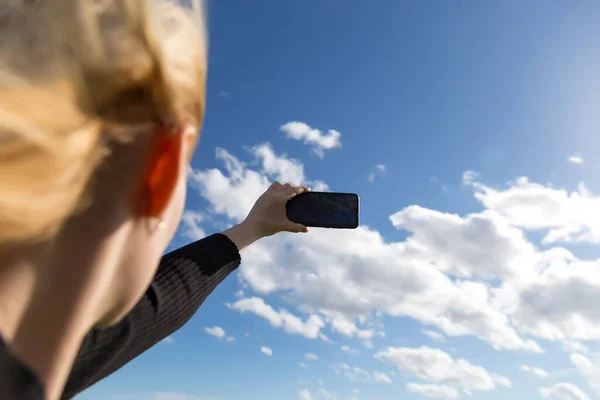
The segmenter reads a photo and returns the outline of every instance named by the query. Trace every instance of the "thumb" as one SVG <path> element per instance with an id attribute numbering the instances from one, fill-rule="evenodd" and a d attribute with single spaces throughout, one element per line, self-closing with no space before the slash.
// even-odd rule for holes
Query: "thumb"
<path id="1" fill-rule="evenodd" d="M 304 225 L 288 221 L 288 222 L 285 227 L 285 230 L 289 232 L 300 233 L 304 233 L 308 232 L 308 228 Z"/>

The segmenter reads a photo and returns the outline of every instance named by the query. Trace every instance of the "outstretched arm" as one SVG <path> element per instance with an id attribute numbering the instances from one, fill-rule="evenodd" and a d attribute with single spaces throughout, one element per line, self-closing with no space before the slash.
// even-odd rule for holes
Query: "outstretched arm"
<path id="1" fill-rule="evenodd" d="M 215 234 L 174 251 L 163 257 L 154 280 L 140 301 L 126 317 L 113 327 L 93 330 L 85 338 L 65 388 L 62 399 L 69 399 L 117 370 L 180 328 L 191 318 L 206 299 L 223 280 L 240 265 L 240 252 L 260 238 L 283 231 L 296 232 L 307 232 L 306 227 L 290 222 L 286 217 L 285 202 L 309 188 L 275 182 L 257 201 L 245 221 L 219 234 Z"/>
<path id="2" fill-rule="evenodd" d="M 164 256 L 153 282 L 135 308 L 118 324 L 112 327 L 91 331 L 84 341 L 64 391 L 63 399 L 68 399 L 114 372 L 177 330 L 189 320 L 214 289 L 241 263 L 238 249 L 232 240 L 223 234 L 215 234 L 174 251 Z"/>

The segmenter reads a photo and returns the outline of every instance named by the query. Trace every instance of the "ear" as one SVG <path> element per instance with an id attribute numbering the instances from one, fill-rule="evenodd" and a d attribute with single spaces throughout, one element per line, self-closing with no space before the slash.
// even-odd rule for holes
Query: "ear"
<path id="1" fill-rule="evenodd" d="M 174 193 L 182 174 L 187 172 L 185 166 L 189 160 L 187 156 L 191 141 L 190 126 L 175 131 L 165 127 L 158 127 L 155 132 L 151 146 L 148 166 L 142 178 L 142 185 L 138 199 L 144 199 L 143 208 L 139 210 L 143 217 L 160 217 L 164 212 Z"/>

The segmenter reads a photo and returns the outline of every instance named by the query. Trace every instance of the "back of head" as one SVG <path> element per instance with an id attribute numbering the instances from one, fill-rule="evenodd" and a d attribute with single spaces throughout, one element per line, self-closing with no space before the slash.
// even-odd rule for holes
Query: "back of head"
<path id="1" fill-rule="evenodd" d="M 179 2 L 164 0 L 7 0 L 0 2 L 0 246 L 47 240 L 60 229 L 64 221 L 83 205 L 95 171 L 114 141 L 131 141 L 153 123 L 180 125 L 187 123 L 199 126 L 203 117 L 206 70 L 206 39 L 202 4 L 196 3 L 186 6 Z"/>

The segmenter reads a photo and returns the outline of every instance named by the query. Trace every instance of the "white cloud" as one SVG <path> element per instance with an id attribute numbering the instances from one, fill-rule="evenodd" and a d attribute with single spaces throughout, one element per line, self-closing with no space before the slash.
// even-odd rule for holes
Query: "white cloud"
<path id="1" fill-rule="evenodd" d="M 495 189 L 474 181 L 470 183 L 476 191 L 475 198 L 480 201 L 485 208 L 497 214 L 514 227 L 532 231 L 548 231 L 541 243 L 550 244 L 562 242 L 577 242 L 600 243 L 600 219 L 594 216 L 600 205 L 600 197 L 593 195 L 583 183 L 579 183 L 577 191 L 569 192 L 564 189 L 558 189 L 551 186 L 531 182 L 525 177 L 520 177 L 513 182 L 504 190 Z"/>
<path id="2" fill-rule="evenodd" d="M 280 127 L 280 130 L 285 134 L 287 138 L 297 140 L 313 147 L 313 151 L 321 158 L 325 157 L 323 151 L 341 147 L 341 135 L 338 131 L 331 129 L 326 134 L 317 129 L 313 129 L 304 122 L 289 122 Z"/>
<path id="3" fill-rule="evenodd" d="M 176 342 L 174 338 L 171 336 L 169 336 L 160 341 L 162 342 L 160 343 L 167 344 L 174 344 Z"/>
<path id="4" fill-rule="evenodd" d="M 592 370 L 594 366 L 592 362 L 588 357 L 578 354 L 571 354 L 570 357 L 571 362 L 576 366 L 579 370 L 586 371 Z"/>
<path id="5" fill-rule="evenodd" d="M 410 206 L 390 216 L 391 223 L 397 228 L 409 231 L 411 235 L 405 242 L 415 252 L 415 256 L 420 257 L 422 253 L 429 254 L 434 252 L 437 257 L 430 256 L 438 269 L 444 272 L 463 277 L 477 276 L 490 279 L 498 278 L 503 279 L 515 277 L 523 273 L 521 263 L 526 262 L 530 264 L 535 261 L 535 247 L 528 242 L 521 231 L 508 225 L 503 219 L 493 214 L 479 213 L 463 217 L 431 210 L 418 206 Z"/>
<path id="6" fill-rule="evenodd" d="M 343 335 L 348 337 L 352 337 L 358 330 L 355 324 L 349 319 L 342 315 L 334 317 L 331 322 L 331 326 L 333 330 Z"/>
<path id="7" fill-rule="evenodd" d="M 304 355 L 304 359 L 313 361 L 318 360 L 318 356 L 312 353 L 307 353 Z"/>
<path id="8" fill-rule="evenodd" d="M 163 393 L 158 393 L 154 396 L 154 400 L 187 400 L 191 398 L 191 397 L 185 394 L 181 393 L 173 393 L 161 392 Z"/>
<path id="9" fill-rule="evenodd" d="M 217 400 L 211 396 L 210 398 L 206 397 L 201 397 L 187 394 L 183 393 L 169 392 L 160 392 L 155 394 L 150 398 L 153 400 Z M 140 400 L 140 398 L 136 396 L 135 399 Z"/>
<path id="10" fill-rule="evenodd" d="M 372 335 L 373 329 L 368 324 L 372 315 L 413 318 L 443 336 L 474 336 L 501 350 L 543 351 L 535 340 L 539 338 L 563 342 L 565 351 L 588 357 L 595 365 L 595 360 L 580 341 L 600 339 L 600 311 L 594 306 L 600 299 L 600 261 L 585 261 L 558 244 L 563 243 L 600 243 L 600 218 L 596 217 L 600 199 L 581 184 L 574 192 L 530 182 L 527 178 L 519 178 L 502 188 L 492 188 L 479 182 L 478 173 L 464 173 L 463 182 L 472 189 L 483 210 L 465 215 L 444 213 L 417 206 L 409 206 L 393 214 L 390 219 L 396 227 L 407 231 L 407 238 L 397 242 L 386 240 L 378 231 L 366 226 L 350 231 L 313 230 L 310 235 L 283 234 L 257 242 L 244 253 L 244 262 L 239 271 L 239 278 L 248 288 L 261 294 L 283 294 L 290 307 L 296 307 L 298 311 L 275 310 L 259 299 L 258 308 L 251 311 L 266 319 L 274 326 L 311 338 L 320 338 L 328 323 L 334 333 L 370 342 L 360 335 Z M 192 172 L 191 181 L 209 203 L 212 211 L 234 222 L 241 220 L 271 180 L 278 176 L 309 182 L 299 161 L 276 154 L 271 147 L 264 145 L 252 148 L 251 154 L 259 163 L 245 164 L 224 150 L 218 150 L 218 158 L 226 164 L 223 172 L 217 169 Z M 541 245 L 532 242 L 529 232 L 543 238 Z M 503 380 L 489 375 L 496 386 Z"/>
<path id="11" fill-rule="evenodd" d="M 475 181 L 480 178 L 480 174 L 474 171 L 468 170 L 463 173 L 462 180 L 464 184 L 469 184 Z"/>
<path id="12" fill-rule="evenodd" d="M 591 305 L 598 301 L 600 294 L 600 261 L 582 261 L 565 248 L 555 247 L 544 251 L 536 251 L 534 259 L 520 261 L 521 268 L 527 272 L 527 276 L 522 275 L 518 281 L 504 282 L 501 290 L 496 291 L 497 297 L 502 297 L 504 313 L 511 314 L 515 326 L 523 332 L 550 340 L 600 340 L 600 311 Z M 519 178 L 503 190 L 493 189 L 476 181 L 469 182 L 476 191 L 475 196 L 485 207 L 487 213 L 492 213 L 513 227 L 527 231 L 538 231 L 545 233 L 542 244 L 551 245 L 560 242 L 577 242 L 600 243 L 600 218 L 595 217 L 600 206 L 600 198 L 590 193 L 584 184 L 580 184 L 577 191 L 570 193 L 565 190 L 529 182 L 528 178 Z"/>
<path id="13" fill-rule="evenodd" d="M 354 373 L 360 376 L 368 377 L 370 376 L 369 372 L 364 369 L 357 367 L 353 367 L 352 370 Z"/>
<path id="14" fill-rule="evenodd" d="M 575 386 L 571 384 L 567 383 L 559 383 L 551 387 L 544 388 L 540 388 L 540 393 L 543 398 L 553 399 L 558 400 L 589 400 L 589 398 L 582 390 Z"/>
<path id="15" fill-rule="evenodd" d="M 329 318 L 329 322 L 331 323 L 331 327 L 334 331 L 343 335 L 347 337 L 352 337 L 356 336 L 361 339 L 368 340 L 372 338 L 375 334 L 374 330 L 367 329 L 363 330 L 359 329 L 353 321 L 349 318 L 343 315 L 336 315 L 335 317 Z"/>
<path id="16" fill-rule="evenodd" d="M 510 387 L 511 383 L 507 378 L 499 375 L 491 374 L 483 367 L 474 365 L 463 359 L 454 360 L 451 356 L 440 350 L 427 347 L 413 348 L 401 348 L 389 347 L 388 349 L 374 355 L 378 360 L 392 362 L 401 370 L 409 373 L 425 381 L 440 384 L 444 384 L 461 388 L 465 391 L 487 391 L 495 389 L 497 384 Z"/>
<path id="17" fill-rule="evenodd" d="M 220 327 L 217 326 L 213 327 L 205 327 L 204 329 L 207 333 L 220 339 L 222 339 L 224 338 L 226 334 L 224 330 Z"/>
<path id="18" fill-rule="evenodd" d="M 551 340 L 564 340 L 573 339 L 596 340 L 600 339 L 600 311 L 591 305 L 599 299 L 600 291 L 600 262 L 585 262 L 568 258 L 555 260 L 533 281 L 518 290 L 517 301 L 519 305 L 513 315 L 515 323 L 519 325 L 521 329 L 531 334 Z"/>
<path id="19" fill-rule="evenodd" d="M 208 397 L 192 395 L 186 393 L 174 392 L 158 392 L 152 393 L 144 392 L 142 393 L 137 393 L 133 395 L 115 395 L 111 396 L 111 400 L 218 400 L 213 397 Z"/>
<path id="20" fill-rule="evenodd" d="M 268 356 L 272 356 L 273 352 L 271 348 L 263 346 L 262 346 L 260 350 L 262 353 Z"/>
<path id="21" fill-rule="evenodd" d="M 307 389 L 303 389 L 303 390 L 299 392 L 299 400 L 313 400 L 313 398 L 310 393 Z"/>
<path id="22" fill-rule="evenodd" d="M 524 365 L 520 367 L 520 371 L 532 373 L 540 377 L 544 377 L 544 378 L 549 376 L 548 372 L 547 372 L 541 368 Z"/>
<path id="23" fill-rule="evenodd" d="M 308 365 L 303 362 L 301 362 L 297 365 L 301 368 L 308 368 Z"/>
<path id="24" fill-rule="evenodd" d="M 205 231 L 200 227 L 200 223 L 204 221 L 205 217 L 203 213 L 187 210 L 183 213 L 181 222 L 182 224 L 182 233 L 188 240 L 195 241 L 206 237 Z"/>
<path id="25" fill-rule="evenodd" d="M 454 388 L 446 385 L 426 384 L 411 383 L 407 383 L 406 387 L 408 391 L 418 394 L 423 397 L 443 399 L 459 399 L 460 395 L 458 391 Z"/>
<path id="26" fill-rule="evenodd" d="M 581 156 L 577 155 L 573 155 L 568 158 L 568 162 L 570 163 L 579 165 L 584 164 L 584 160 Z"/>
<path id="27" fill-rule="evenodd" d="M 582 376 L 586 379 L 591 389 L 600 397 L 600 353 L 593 353 L 588 356 L 576 353 L 574 353 L 569 356 L 571 362 Z"/>
<path id="28" fill-rule="evenodd" d="M 452 279 L 445 274 L 451 271 L 459 273 L 469 280 L 469 276 L 488 278 L 519 277 L 536 275 L 538 253 L 519 231 L 493 215 L 482 213 L 461 217 L 416 207 L 409 207 L 393 216 L 394 224 L 413 233 L 403 242 L 386 242 L 380 233 L 366 226 L 347 231 L 313 230 L 310 235 L 282 234 L 262 240 L 247 249 L 238 275 L 241 281 L 260 294 L 286 293 L 287 301 L 315 316 L 319 313 L 339 333 L 347 335 L 366 329 L 357 327 L 354 321 L 364 322 L 373 312 L 395 316 L 411 317 L 436 328 L 448 336 L 476 336 L 498 349 L 542 351 L 537 343 L 520 335 L 512 325 L 500 295 L 516 298 L 510 291 L 500 292 L 481 282 Z M 192 181 L 216 213 L 230 218 L 233 222 L 241 220 L 257 198 L 268 185 L 269 179 L 262 173 L 254 170 L 224 150 L 219 149 L 216 156 L 225 163 L 225 174 L 217 169 L 193 172 Z M 451 229 L 451 235 L 442 234 L 443 229 Z M 294 161 L 298 166 L 287 169 L 299 171 L 299 162 Z M 281 165 L 274 161 L 270 165 Z"/>
<path id="29" fill-rule="evenodd" d="M 276 155 L 269 144 L 262 144 L 253 147 L 251 150 L 255 156 L 262 164 L 263 171 L 268 175 L 279 181 L 288 183 L 301 184 L 305 183 L 304 165 L 297 160 L 289 158 L 285 155 Z"/>
<path id="30" fill-rule="evenodd" d="M 563 340 L 563 348 L 565 352 L 569 353 L 573 353 L 588 354 L 589 352 L 589 347 L 581 342 L 565 340 L 564 342 Z"/>
<path id="31" fill-rule="evenodd" d="M 367 178 L 369 182 L 373 182 L 377 176 L 382 176 L 386 171 L 386 166 L 382 164 L 376 164 L 373 171 L 370 172 Z"/>
<path id="32" fill-rule="evenodd" d="M 228 336 L 225 340 L 228 342 L 234 342 L 235 340 L 235 338 L 231 336 Z"/>
<path id="33" fill-rule="evenodd" d="M 350 347 L 346 345 L 342 345 L 344 346 L 341 346 L 341 350 L 344 352 L 354 355 L 358 355 L 359 353 L 359 351 Z"/>
<path id="34" fill-rule="evenodd" d="M 299 318 L 285 310 L 275 311 L 271 306 L 266 304 L 263 299 L 256 297 L 251 298 L 243 298 L 228 306 L 232 309 L 242 312 L 251 312 L 265 319 L 274 327 L 278 328 L 282 327 L 287 333 L 301 335 L 311 339 L 316 339 L 319 335 L 319 331 L 324 325 L 322 318 L 316 315 L 311 315 L 305 322 Z"/>
<path id="35" fill-rule="evenodd" d="M 374 371 L 373 374 L 373 376 L 376 382 L 383 383 L 392 383 L 392 381 L 390 377 L 387 374 L 376 371 Z"/>
<path id="36" fill-rule="evenodd" d="M 437 332 L 429 330 L 423 330 L 422 332 L 429 337 L 435 341 L 442 343 L 445 343 L 446 341 L 445 336 Z"/>
<path id="37" fill-rule="evenodd" d="M 496 374 L 491 374 L 492 378 L 496 384 L 509 388 L 512 388 L 512 383 L 509 378 Z"/>
<path id="38" fill-rule="evenodd" d="M 225 176 L 219 169 L 211 169 L 203 171 L 189 171 L 191 186 L 199 190 L 200 194 L 209 200 L 211 207 L 210 211 L 217 214 L 224 214 L 235 222 L 239 222 L 244 219 L 252 207 L 255 201 L 270 185 L 269 180 L 266 175 L 253 170 L 247 169 L 245 164 L 222 148 L 216 148 L 216 157 L 224 163 L 229 176 Z"/>
<path id="39" fill-rule="evenodd" d="M 335 365 L 331 365 L 331 366 L 337 374 L 342 374 L 353 381 L 373 382 L 374 380 L 370 373 L 366 370 L 362 368 L 358 367 L 353 367 L 345 363 Z"/>
<path id="40" fill-rule="evenodd" d="M 325 191 L 329 189 L 326 183 L 318 180 L 309 180 L 305 178 L 303 165 L 297 160 L 289 158 L 285 155 L 276 155 L 269 143 L 263 143 L 249 149 L 250 153 L 261 167 L 259 171 L 249 169 L 248 165 L 221 148 L 216 148 L 216 158 L 224 163 L 228 176 L 224 175 L 220 169 L 198 170 L 191 170 L 189 174 L 191 186 L 196 188 L 211 204 L 210 211 L 217 214 L 224 214 L 234 222 L 241 222 L 246 216 L 256 200 L 270 185 L 272 181 L 277 180 L 282 182 L 305 185 L 317 191 Z"/>
<path id="41" fill-rule="evenodd" d="M 318 391 L 319 395 L 325 400 L 337 400 L 338 398 L 339 397 L 335 395 L 323 388 L 319 388 Z"/>

